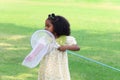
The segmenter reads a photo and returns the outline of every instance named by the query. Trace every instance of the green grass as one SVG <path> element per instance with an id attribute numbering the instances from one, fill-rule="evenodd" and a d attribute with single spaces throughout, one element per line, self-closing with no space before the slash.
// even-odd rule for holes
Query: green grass
<path id="1" fill-rule="evenodd" d="M 30 42 L 30 38 L 32 34 L 35 30 L 42 29 L 44 28 L 44 21 L 47 17 L 47 15 L 53 12 L 64 16 L 68 19 L 71 24 L 72 34 L 70 34 L 77 38 L 76 39 L 81 48 L 81 51 L 75 53 L 85 56 L 112 66 L 117 68 L 120 69 L 120 63 L 119 65 L 120 57 L 120 48 L 119 50 L 120 44 L 120 5 L 119 7 L 120 1 L 118 0 L 65 0 L 67 1 L 62 0 L 58 1 L 52 0 L 45 0 L 47 1 L 41 0 L 42 1 L 36 0 L 10 0 L 5 1 L 0 1 L 0 58 L 0 80 L 37 80 L 39 66 L 33 69 L 30 69 L 23 66 L 21 64 L 25 56 L 29 53 L 31 49 Z M 115 71 L 111 69 L 104 67 L 100 65 L 80 58 L 69 54 L 69 64 L 71 75 L 71 80 L 120 80 L 120 72 Z"/>

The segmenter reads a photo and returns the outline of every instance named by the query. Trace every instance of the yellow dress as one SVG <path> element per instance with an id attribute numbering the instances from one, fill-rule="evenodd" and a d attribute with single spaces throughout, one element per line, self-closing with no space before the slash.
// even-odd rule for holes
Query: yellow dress
<path id="1" fill-rule="evenodd" d="M 38 80 L 70 80 L 70 74 L 68 64 L 68 57 L 66 51 L 64 52 L 60 51 L 56 49 L 53 50 L 48 54 L 44 57 L 40 63 L 40 68 L 38 74 Z M 64 45 L 68 45 L 76 44 L 76 41 L 74 37 L 70 36 L 65 36 L 65 39 L 61 38 L 62 39 L 58 38 L 57 44 L 62 45 L 64 44 L 60 44 L 63 43 L 65 41 Z"/>

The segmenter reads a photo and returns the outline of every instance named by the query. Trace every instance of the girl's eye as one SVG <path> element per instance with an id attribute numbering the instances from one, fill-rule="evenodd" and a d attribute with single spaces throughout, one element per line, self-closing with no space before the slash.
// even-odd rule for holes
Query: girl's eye
<path id="1" fill-rule="evenodd" d="M 49 28 L 51 26 L 49 25 L 45 25 Z"/>
<path id="2" fill-rule="evenodd" d="M 45 25 L 46 29 L 47 28 L 51 27 L 49 25 Z"/>

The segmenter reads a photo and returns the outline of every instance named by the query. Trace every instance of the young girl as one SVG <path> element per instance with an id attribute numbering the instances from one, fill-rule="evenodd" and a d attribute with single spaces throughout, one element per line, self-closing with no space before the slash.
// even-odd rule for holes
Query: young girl
<path id="1" fill-rule="evenodd" d="M 48 54 L 44 57 L 40 64 L 40 68 L 38 78 L 38 80 L 70 80 L 70 76 L 68 64 L 68 57 L 66 51 L 67 50 L 69 50 L 76 51 L 81 49 L 77 46 L 76 41 L 74 37 L 70 36 L 70 25 L 68 21 L 63 17 L 61 16 L 56 16 L 55 14 L 51 14 L 49 15 L 48 16 L 48 17 L 45 22 L 45 30 L 47 30 L 51 32 L 55 37 L 56 39 L 56 43 L 59 47 L 53 50 Z"/>

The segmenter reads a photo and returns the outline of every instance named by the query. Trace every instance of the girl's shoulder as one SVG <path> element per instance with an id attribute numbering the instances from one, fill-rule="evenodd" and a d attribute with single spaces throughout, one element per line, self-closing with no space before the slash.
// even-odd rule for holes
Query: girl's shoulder
<path id="1" fill-rule="evenodd" d="M 75 37 L 71 36 L 66 36 L 66 43 L 70 45 L 75 44 L 77 44 L 76 39 Z"/>
<path id="2" fill-rule="evenodd" d="M 71 36 L 66 36 L 67 39 L 75 39 L 75 37 Z"/>

